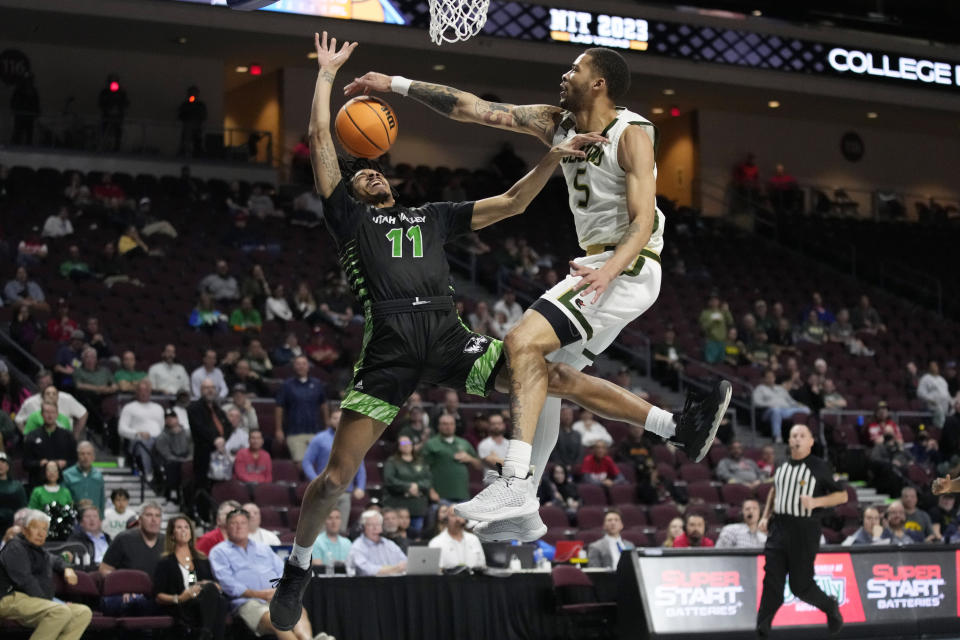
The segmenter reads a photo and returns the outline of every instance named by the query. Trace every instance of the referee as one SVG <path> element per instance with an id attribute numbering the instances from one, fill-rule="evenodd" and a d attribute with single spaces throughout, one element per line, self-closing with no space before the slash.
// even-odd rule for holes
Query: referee
<path id="1" fill-rule="evenodd" d="M 768 533 L 765 549 L 765 573 L 756 626 L 758 638 L 768 638 L 776 611 L 783 603 L 786 575 L 790 575 L 790 589 L 795 596 L 825 612 L 831 634 L 837 633 L 844 624 L 837 599 L 826 595 L 814 582 L 814 563 L 821 535 L 819 517 L 823 509 L 846 503 L 848 495 L 833 479 L 831 469 L 825 461 L 810 454 L 815 440 L 807 425 L 793 425 L 789 435 L 790 458 L 776 469 L 774 476 L 774 488 L 769 492 L 758 530 Z"/>

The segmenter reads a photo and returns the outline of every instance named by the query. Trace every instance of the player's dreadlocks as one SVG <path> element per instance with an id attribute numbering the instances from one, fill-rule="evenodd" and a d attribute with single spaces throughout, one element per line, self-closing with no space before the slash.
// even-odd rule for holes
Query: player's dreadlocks
<path id="1" fill-rule="evenodd" d="M 353 188 L 353 177 L 359 171 L 366 169 L 372 169 L 380 173 L 385 175 L 383 168 L 375 159 L 358 158 L 346 157 L 338 155 L 338 162 L 341 173 L 345 178 L 345 183 L 350 194 L 355 197 L 356 195 Z M 390 190 L 395 202 L 399 200 L 399 193 L 393 189 L 392 184 Z"/>

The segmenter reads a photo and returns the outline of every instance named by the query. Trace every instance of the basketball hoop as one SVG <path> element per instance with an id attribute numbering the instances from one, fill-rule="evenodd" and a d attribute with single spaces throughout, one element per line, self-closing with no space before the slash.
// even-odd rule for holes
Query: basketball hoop
<path id="1" fill-rule="evenodd" d="M 430 29 L 430 36 L 434 43 L 439 46 L 445 41 L 451 43 L 462 41 L 478 34 L 482 29 L 486 21 L 490 0 L 429 0 L 431 20 Z"/>

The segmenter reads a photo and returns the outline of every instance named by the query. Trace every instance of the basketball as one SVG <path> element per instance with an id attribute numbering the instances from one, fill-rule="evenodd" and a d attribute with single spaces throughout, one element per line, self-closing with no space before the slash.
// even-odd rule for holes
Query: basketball
<path id="1" fill-rule="evenodd" d="M 386 153 L 396 140 L 398 128 L 397 119 L 393 109 L 385 101 L 369 96 L 359 96 L 350 100 L 341 108 L 336 117 L 335 126 L 337 136 L 345 150 L 355 157 L 368 158 L 376 158 Z"/>

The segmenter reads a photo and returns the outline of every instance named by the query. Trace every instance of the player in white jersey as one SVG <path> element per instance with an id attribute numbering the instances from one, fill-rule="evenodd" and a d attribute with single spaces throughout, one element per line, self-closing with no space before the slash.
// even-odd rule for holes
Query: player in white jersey
<path id="1" fill-rule="evenodd" d="M 586 255 L 571 262 L 571 274 L 536 301 L 505 339 L 514 431 L 501 474 L 472 500 L 455 508 L 461 516 L 488 523 L 476 532 L 489 539 L 509 534 L 522 539 L 542 529 L 535 492 L 559 430 L 559 399 L 547 398 L 549 361 L 566 363 L 579 371 L 611 344 L 622 329 L 656 302 L 661 282 L 660 258 L 664 221 L 655 204 L 656 168 L 654 154 L 656 131 L 650 122 L 615 104 L 629 89 L 630 73 L 622 56 L 612 50 L 594 48 L 580 54 L 562 77 L 560 106 L 540 105 L 519 106 L 489 102 L 455 88 L 370 72 L 345 87 L 346 95 L 372 91 L 393 91 L 413 98 L 450 118 L 534 135 L 549 146 L 578 132 L 601 131 L 609 140 L 590 148 L 583 160 L 563 165 L 580 244 Z M 710 447 L 730 399 L 731 385 L 723 380 L 702 399 L 689 398 L 680 417 L 646 403 L 640 415 L 633 422 L 685 448 L 692 459 L 701 460 Z"/>

